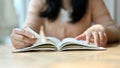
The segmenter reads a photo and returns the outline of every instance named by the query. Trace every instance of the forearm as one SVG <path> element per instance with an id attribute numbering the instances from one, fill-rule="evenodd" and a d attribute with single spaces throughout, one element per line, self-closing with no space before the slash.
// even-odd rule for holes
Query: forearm
<path id="1" fill-rule="evenodd" d="M 35 23 L 30 23 L 26 25 L 25 26 L 25 27 L 29 27 L 35 31 L 35 32 L 39 34 L 41 26 L 37 25 L 33 24 Z"/>
<path id="2" fill-rule="evenodd" d="M 104 26 L 105 28 L 106 33 L 107 37 L 109 43 L 117 41 L 119 41 L 120 37 L 120 33 L 116 26 L 114 25 L 107 25 L 109 26 Z"/>
<path id="3" fill-rule="evenodd" d="M 44 4 L 44 0 L 31 0 L 27 11 L 27 14 L 25 22 L 25 26 L 29 26 L 30 27 L 35 31 L 38 33 L 39 33 L 40 29 L 41 25 L 42 27 L 43 20 L 40 16 L 39 18 L 39 14 L 42 9 L 42 8 Z"/>
<path id="4" fill-rule="evenodd" d="M 37 18 L 33 18 L 34 17 L 32 16 L 28 17 L 30 18 L 27 18 L 26 17 L 25 25 L 23 26 L 28 27 L 29 27 L 33 29 L 35 32 L 39 33 L 40 31 L 40 29 L 42 25 L 42 21 Z M 30 17 L 32 17 L 31 19 Z"/>

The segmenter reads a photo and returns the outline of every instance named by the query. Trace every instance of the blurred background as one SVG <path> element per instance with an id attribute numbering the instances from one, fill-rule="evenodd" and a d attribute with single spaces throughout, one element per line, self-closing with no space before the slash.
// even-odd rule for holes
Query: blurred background
<path id="1" fill-rule="evenodd" d="M 29 2 L 29 0 L 0 0 L 0 44 L 2 44 L 11 45 L 10 38 L 10 34 L 13 28 L 18 27 L 22 27 L 23 24 L 26 16 L 26 12 Z M 112 17 L 116 24 L 120 25 L 120 7 L 119 9 L 120 3 L 119 5 L 120 1 L 120 0 L 104 0 L 107 7 Z"/>

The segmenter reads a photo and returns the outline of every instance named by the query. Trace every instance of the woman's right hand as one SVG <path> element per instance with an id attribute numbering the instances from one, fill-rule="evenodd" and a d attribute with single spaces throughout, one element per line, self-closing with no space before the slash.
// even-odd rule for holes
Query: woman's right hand
<path id="1" fill-rule="evenodd" d="M 31 46 L 36 42 L 36 38 L 35 37 L 32 33 L 28 32 L 23 29 L 20 29 L 17 28 L 13 29 L 13 30 L 11 34 L 11 41 L 13 45 L 16 49 L 19 49 Z"/>

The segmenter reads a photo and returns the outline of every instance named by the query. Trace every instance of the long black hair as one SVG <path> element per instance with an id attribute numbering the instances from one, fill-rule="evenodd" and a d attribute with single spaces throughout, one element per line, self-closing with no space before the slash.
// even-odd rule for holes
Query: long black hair
<path id="1" fill-rule="evenodd" d="M 71 4 L 72 12 L 70 16 L 72 20 L 71 19 L 71 23 L 75 23 L 82 19 L 82 18 L 85 14 L 88 7 L 88 0 L 71 0 Z M 46 0 L 47 7 L 45 11 L 41 12 L 40 12 L 39 16 L 44 17 L 46 17 L 48 20 L 53 21 L 57 19 L 59 15 L 61 7 L 62 8 L 63 8 L 62 5 L 62 0 Z"/>

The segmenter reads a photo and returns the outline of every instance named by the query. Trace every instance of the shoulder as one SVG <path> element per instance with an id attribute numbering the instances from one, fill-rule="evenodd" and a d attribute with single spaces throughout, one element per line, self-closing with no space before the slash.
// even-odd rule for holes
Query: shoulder
<path id="1" fill-rule="evenodd" d="M 89 2 L 90 4 L 96 6 L 94 5 L 98 5 L 104 3 L 104 0 L 89 0 Z"/>
<path id="2" fill-rule="evenodd" d="M 45 0 L 30 0 L 30 3 L 41 4 L 43 4 L 47 1 Z"/>
<path id="3" fill-rule="evenodd" d="M 102 10 L 106 12 L 107 10 L 107 8 L 104 2 L 104 0 L 90 0 L 90 7 L 92 10 L 93 11 L 97 10 L 97 12 L 98 13 L 98 11 L 101 11 Z M 102 12 L 99 12 L 100 14 Z"/>
<path id="4" fill-rule="evenodd" d="M 104 0 L 89 0 L 89 2 L 104 2 Z"/>
<path id="5" fill-rule="evenodd" d="M 35 8 L 40 8 L 44 7 L 44 6 L 46 2 L 46 0 L 30 0 L 30 1 L 29 5 L 34 7 Z"/>

